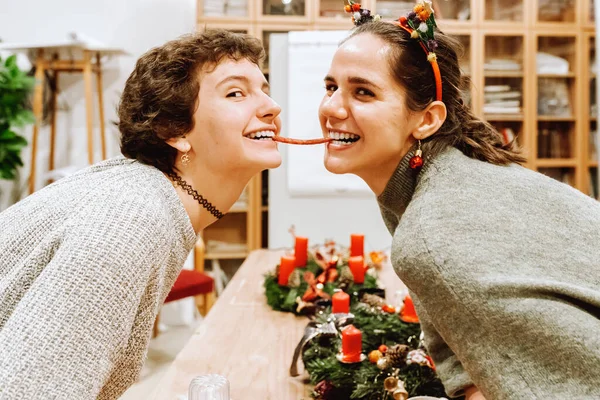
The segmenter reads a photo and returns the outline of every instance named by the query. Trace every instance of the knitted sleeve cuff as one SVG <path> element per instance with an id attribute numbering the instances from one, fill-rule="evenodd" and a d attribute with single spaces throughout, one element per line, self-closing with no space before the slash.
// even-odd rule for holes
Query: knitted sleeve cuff
<path id="1" fill-rule="evenodd" d="M 436 361 L 437 355 L 435 357 L 432 353 L 432 357 L 436 366 L 437 371 L 444 385 L 447 395 L 452 398 L 462 396 L 463 396 L 466 389 L 474 384 L 467 372 L 463 369 L 462 365 L 455 355 L 452 355 L 440 361 Z"/>

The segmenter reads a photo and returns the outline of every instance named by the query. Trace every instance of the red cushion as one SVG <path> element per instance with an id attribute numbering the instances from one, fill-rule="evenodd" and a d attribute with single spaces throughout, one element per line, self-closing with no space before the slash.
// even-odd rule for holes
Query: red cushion
<path id="1" fill-rule="evenodd" d="M 165 303 L 192 296 L 209 293 L 213 291 L 214 281 L 210 276 L 196 271 L 183 269 L 180 273 L 166 299 Z"/>

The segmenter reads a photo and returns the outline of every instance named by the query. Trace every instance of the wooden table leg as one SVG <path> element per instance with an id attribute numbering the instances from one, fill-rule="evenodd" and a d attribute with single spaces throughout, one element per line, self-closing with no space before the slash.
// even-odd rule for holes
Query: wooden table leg
<path id="1" fill-rule="evenodd" d="M 106 160 L 106 150 L 105 127 L 104 115 L 103 100 L 103 88 L 102 79 L 101 60 L 100 53 L 96 53 L 97 83 L 98 99 L 100 128 L 101 142 L 102 160 Z"/>
<path id="2" fill-rule="evenodd" d="M 37 53 L 35 80 L 36 78 L 36 85 L 34 90 L 33 103 L 33 110 L 35 121 L 33 129 L 31 144 L 31 169 L 29 179 L 29 194 L 33 193 L 35 189 L 36 169 L 37 147 L 37 141 L 40 127 L 42 122 L 43 104 L 44 78 L 45 65 L 44 54 L 43 50 L 41 49 Z"/>
<path id="3" fill-rule="evenodd" d="M 49 158 L 48 171 L 53 171 L 54 169 L 55 152 L 56 134 L 56 124 L 57 104 L 58 86 L 58 82 L 59 72 L 55 70 L 52 80 L 51 90 L 52 90 L 51 103 L 50 107 L 51 109 L 51 120 L 50 143 L 50 149 Z M 50 180 L 49 183 L 50 183 L 54 180 Z"/>
<path id="4" fill-rule="evenodd" d="M 84 51 L 84 63 L 83 70 L 86 105 L 86 115 L 88 143 L 88 161 L 91 166 L 94 160 L 93 147 L 93 119 L 92 74 L 91 53 L 88 51 Z"/>

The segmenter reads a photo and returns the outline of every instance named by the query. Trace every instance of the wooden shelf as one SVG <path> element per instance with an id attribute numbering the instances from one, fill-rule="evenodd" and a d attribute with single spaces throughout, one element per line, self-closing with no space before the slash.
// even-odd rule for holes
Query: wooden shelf
<path id="1" fill-rule="evenodd" d="M 588 163 L 588 167 L 593 168 L 597 168 L 599 164 L 598 161 L 591 161 Z"/>
<path id="2" fill-rule="evenodd" d="M 576 167 L 577 160 L 573 158 L 567 159 L 549 158 L 547 159 L 537 159 L 536 164 L 538 168 L 567 168 Z"/>
<path id="3" fill-rule="evenodd" d="M 570 72 L 566 74 L 537 74 L 537 77 L 540 78 L 575 78 L 576 76 L 576 74 L 574 72 Z"/>
<path id="4" fill-rule="evenodd" d="M 205 255 L 205 259 L 209 260 L 216 259 L 243 259 L 247 257 L 248 253 L 247 251 L 243 252 L 207 252 Z"/>
<path id="5" fill-rule="evenodd" d="M 242 24 L 246 25 L 251 23 L 250 17 L 239 17 L 229 16 L 223 15 L 225 16 L 204 16 L 199 18 L 197 22 L 201 25 L 205 24 L 209 26 L 213 25 L 224 24 Z"/>
<path id="6" fill-rule="evenodd" d="M 509 122 L 513 121 L 517 122 L 518 121 L 523 121 L 523 115 L 521 114 L 484 114 L 484 119 L 491 122 L 501 121 L 505 121 Z"/>
<path id="7" fill-rule="evenodd" d="M 538 121 L 557 122 L 573 122 L 576 120 L 574 116 L 554 116 L 542 115 L 538 115 L 537 118 Z"/>
<path id="8" fill-rule="evenodd" d="M 269 208 L 269 206 L 268 205 L 265 205 L 261 206 L 261 211 L 264 212 L 268 212 Z"/>
<path id="9" fill-rule="evenodd" d="M 231 208 L 228 212 L 228 214 L 235 213 L 244 213 L 248 211 L 248 209 L 247 205 L 243 206 L 235 206 Z"/>
<path id="10" fill-rule="evenodd" d="M 524 76 L 523 71 L 484 71 L 484 77 L 487 78 L 521 78 Z"/>

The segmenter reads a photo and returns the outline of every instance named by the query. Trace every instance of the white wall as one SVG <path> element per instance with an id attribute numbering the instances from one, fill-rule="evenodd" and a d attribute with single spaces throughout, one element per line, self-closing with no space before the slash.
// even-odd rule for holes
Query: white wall
<path id="1" fill-rule="evenodd" d="M 365 233 L 365 247 L 366 251 L 388 249 L 391 244 L 391 238 L 382 220 L 374 195 L 336 195 L 292 196 L 288 188 L 288 145 L 278 145 L 283 157 L 283 164 L 280 168 L 269 171 L 269 248 L 289 247 L 293 244 L 288 230 L 291 225 L 295 225 L 297 235 L 309 237 L 312 243 L 322 243 L 328 238 L 349 246 L 349 237 L 351 233 Z M 303 93 L 289 93 L 288 54 L 288 36 L 284 34 L 275 34 L 270 39 L 270 79 L 272 97 L 282 106 L 283 134 L 288 135 L 290 120 L 316 121 L 318 117 L 315 110 L 321 99 L 320 95 L 315 95 L 313 90 L 307 90 Z M 316 72 L 309 77 L 294 75 L 294 79 L 300 79 L 307 85 L 322 85 L 323 74 Z M 305 106 L 297 103 L 296 107 L 290 108 L 288 100 L 289 96 L 302 96 Z M 310 70 L 320 71 L 324 65 L 314 65 Z M 317 63 L 325 62 L 325 73 L 330 61 L 324 60 Z M 323 33 L 312 36 L 321 36 L 333 33 Z M 331 53 L 336 49 L 333 45 Z"/>
<path id="2" fill-rule="evenodd" d="M 0 0 L 0 38 L 5 42 L 48 42 L 67 39 L 69 32 L 81 33 L 112 46 L 124 48 L 130 55 L 108 61 L 104 69 L 104 95 L 107 142 L 107 152 L 109 157 L 120 154 L 118 143 L 118 131 L 109 121 L 115 121 L 116 109 L 120 92 L 138 57 L 150 48 L 195 29 L 196 9 L 196 0 L 17 0 Z M 62 90 L 59 101 L 56 168 L 74 165 L 81 167 L 87 165 L 87 133 L 85 125 L 85 107 L 82 78 L 82 74 L 64 74 L 60 79 L 59 85 Z M 49 128 L 44 126 L 39 137 L 38 154 L 38 177 L 47 169 Z M 21 154 L 26 165 L 22 172 L 22 184 L 26 191 L 26 181 L 29 174 L 30 152 L 29 147 Z M 0 200 L 0 210 L 6 208 L 9 203 L 7 191 L 12 187 L 11 183 L 0 181 L 3 196 Z M 99 140 L 98 112 L 95 108 L 95 137 Z M 95 160 L 100 161 L 100 149 L 98 141 L 95 146 Z M 30 139 L 31 127 L 24 131 L 26 137 Z"/>

